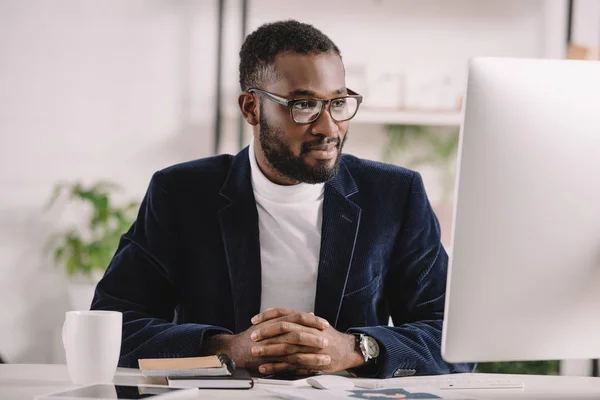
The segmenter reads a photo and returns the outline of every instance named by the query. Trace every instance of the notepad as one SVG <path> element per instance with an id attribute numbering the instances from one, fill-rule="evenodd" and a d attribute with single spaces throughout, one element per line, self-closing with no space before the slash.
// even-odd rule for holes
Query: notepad
<path id="1" fill-rule="evenodd" d="M 144 376 L 151 377 L 161 376 L 164 377 L 190 377 L 209 376 L 207 377 L 223 376 L 223 377 L 232 375 L 235 370 L 235 365 L 232 359 L 225 354 L 213 355 L 215 356 L 180 358 L 165 358 L 139 359 L 138 362 L 140 370 Z"/>
<path id="2" fill-rule="evenodd" d="M 208 376 L 192 377 L 171 377 L 167 378 L 169 386 L 175 388 L 190 388 L 213 389 L 250 389 L 254 386 L 254 382 L 247 370 L 238 368 L 229 376 L 212 377 Z"/>

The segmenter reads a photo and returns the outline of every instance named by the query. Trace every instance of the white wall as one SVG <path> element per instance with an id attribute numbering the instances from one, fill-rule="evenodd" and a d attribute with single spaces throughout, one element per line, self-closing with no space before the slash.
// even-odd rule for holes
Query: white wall
<path id="1" fill-rule="evenodd" d="M 198 0 L 0 0 L 0 355 L 13 362 L 49 362 L 59 360 L 51 351 L 56 329 L 61 324 L 67 305 L 65 277 L 40 253 L 49 233 L 61 226 L 54 215 L 40 211 L 55 181 L 81 179 L 88 181 L 103 178 L 114 180 L 127 187 L 127 196 L 142 196 L 152 172 L 172 163 L 208 155 L 212 152 L 212 129 L 217 2 Z M 293 10 L 274 0 L 251 1 L 249 30 L 253 30 L 263 22 L 291 17 L 314 23 L 340 45 L 347 66 L 366 62 L 366 69 L 388 68 L 415 69 L 433 66 L 461 69 L 468 57 L 477 54 L 539 57 L 562 52 L 560 44 L 547 38 L 560 36 L 561 27 L 548 22 L 560 18 L 562 1 L 555 1 L 558 12 L 549 13 L 545 1 L 433 0 L 429 2 L 385 0 L 373 1 L 355 0 L 305 1 Z M 237 90 L 237 56 L 240 44 L 239 10 L 229 1 L 223 76 L 229 115 L 234 115 Z M 378 126 L 356 127 L 346 149 L 360 156 L 378 159 L 385 139 Z M 235 120 L 230 118 L 222 151 L 236 152 Z"/>
<path id="2" fill-rule="evenodd" d="M 57 228 L 53 217 L 40 211 L 55 181 L 81 179 L 88 181 L 103 178 L 114 180 L 126 187 L 128 196 L 141 197 L 154 170 L 179 161 L 209 155 L 212 151 L 212 110 L 210 102 L 213 93 L 215 43 L 214 39 L 216 10 L 206 2 L 162 0 L 94 1 L 64 0 L 44 1 L 26 0 L 0 1 L 0 313 L 0 353 L 6 359 L 17 362 L 49 362 L 52 358 L 49 344 L 67 306 L 64 277 L 40 253 L 49 233 Z"/>
<path id="3" fill-rule="evenodd" d="M 600 48 L 600 0 L 575 0 L 573 11 L 573 21 L 572 42 L 578 45 L 589 48 Z"/>
<path id="4" fill-rule="evenodd" d="M 600 0 L 575 0 L 573 10 L 572 42 L 576 45 L 591 49 L 595 49 L 596 58 L 600 49 Z M 560 366 L 560 374 L 570 376 L 584 376 L 591 375 L 592 369 L 592 363 L 588 360 L 562 360 Z"/>

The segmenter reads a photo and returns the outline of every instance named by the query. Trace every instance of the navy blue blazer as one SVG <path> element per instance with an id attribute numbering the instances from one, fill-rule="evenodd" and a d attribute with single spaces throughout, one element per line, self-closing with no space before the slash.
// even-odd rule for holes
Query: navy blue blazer
<path id="1" fill-rule="evenodd" d="M 261 301 L 261 269 L 258 216 L 251 183 L 248 147 L 236 155 L 221 155 L 176 165 L 155 173 L 140 208 L 137 220 L 123 237 L 113 259 L 96 289 L 91 309 L 123 311 L 122 345 L 119 366 L 136 368 L 138 358 L 199 356 L 206 335 L 242 332 L 251 326 L 250 318 L 259 312 Z M 403 168 L 343 155 L 338 174 L 325 185 L 321 245 L 314 312 L 341 332 L 360 332 L 370 335 L 379 342 L 381 351 L 376 364 L 358 369 L 359 375 L 383 378 L 409 374 L 423 375 L 472 371 L 474 364 L 449 364 L 442 360 L 440 351 L 448 256 L 440 243 L 440 227 L 428 200 L 419 174 Z M 390 315 L 395 326 L 387 326 Z"/>

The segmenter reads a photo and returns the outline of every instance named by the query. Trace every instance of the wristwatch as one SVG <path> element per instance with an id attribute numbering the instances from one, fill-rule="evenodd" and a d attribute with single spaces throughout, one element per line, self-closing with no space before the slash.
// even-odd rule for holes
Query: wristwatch
<path id="1" fill-rule="evenodd" d="M 362 354 L 366 363 L 373 361 L 378 357 L 380 350 L 377 341 L 373 338 L 367 335 L 360 333 L 355 333 L 356 341 L 356 349 L 361 351 Z"/>

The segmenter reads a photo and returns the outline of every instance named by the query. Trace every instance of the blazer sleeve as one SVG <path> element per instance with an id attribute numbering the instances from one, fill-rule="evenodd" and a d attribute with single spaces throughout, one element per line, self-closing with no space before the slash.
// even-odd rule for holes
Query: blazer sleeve
<path id="1" fill-rule="evenodd" d="M 459 372 L 473 372 L 475 364 L 466 363 L 454 364 L 445 362 L 441 356 L 442 320 L 443 322 L 448 257 L 441 243 L 440 226 L 428 200 L 422 180 L 419 174 L 415 172 L 411 183 L 405 210 L 403 226 L 398 239 L 398 250 L 385 282 L 388 306 L 394 326 L 382 326 L 355 328 L 348 329 L 350 333 L 363 333 L 377 340 L 381 351 L 375 363 L 361 367 L 353 371 L 359 375 L 384 378 L 400 376 L 445 374 Z"/>
<path id="2" fill-rule="evenodd" d="M 119 366 L 137 368 L 139 358 L 187 357 L 200 356 L 204 337 L 218 333 L 233 333 L 228 330 L 220 327 L 198 324 L 174 324 L 175 310 L 179 301 L 177 287 L 179 258 L 181 254 L 178 243 L 178 233 L 175 227 L 175 211 L 172 199 L 165 186 L 161 172 L 157 172 L 153 176 L 140 208 L 136 221 L 127 233 L 122 236 L 118 248 L 103 277 L 97 285 L 91 309 L 121 311 L 123 315 L 122 340 Z"/>

